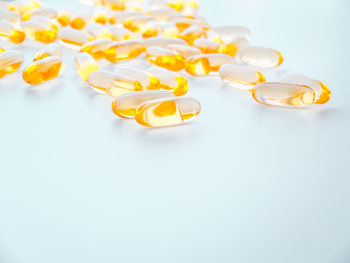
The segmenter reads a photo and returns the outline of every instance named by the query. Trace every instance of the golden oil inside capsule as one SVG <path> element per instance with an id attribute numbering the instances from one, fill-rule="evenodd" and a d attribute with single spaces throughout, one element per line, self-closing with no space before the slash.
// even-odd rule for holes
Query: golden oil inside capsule
<path id="1" fill-rule="evenodd" d="M 72 28 L 80 30 L 84 28 L 90 21 L 91 20 L 91 16 L 89 12 L 82 12 L 78 14 L 77 13 L 74 17 L 73 15 L 70 25 Z"/>
<path id="2" fill-rule="evenodd" d="M 256 70 L 251 68 L 232 64 L 225 64 L 220 67 L 220 68 L 218 72 L 223 81 L 229 85 L 235 87 L 249 90 L 253 88 L 256 84 L 261 82 L 265 82 L 265 78 L 263 74 Z"/>
<path id="3" fill-rule="evenodd" d="M 109 18 L 109 23 L 112 24 L 124 24 L 126 21 L 131 20 L 135 17 L 138 17 L 143 15 L 143 13 L 141 12 L 137 12 L 126 11 L 122 12 L 117 12 Z"/>
<path id="4" fill-rule="evenodd" d="M 301 85 L 292 84 L 284 83 L 272 83 L 265 82 L 259 83 L 252 89 L 252 95 L 254 99 L 258 102 L 266 105 L 279 106 L 291 107 L 295 107 L 299 108 L 304 107 L 311 105 L 314 101 L 315 97 L 315 93 L 313 89 L 309 87 Z"/>
<path id="5" fill-rule="evenodd" d="M 113 63 L 115 63 L 122 60 L 131 59 L 137 57 L 141 54 L 146 50 L 145 46 L 142 42 L 134 40 L 126 40 L 128 41 L 115 42 L 110 45 L 109 46 L 104 52 L 104 55 L 107 60 Z"/>
<path id="6" fill-rule="evenodd" d="M 283 57 L 282 57 L 281 53 L 273 49 L 261 47 L 248 46 L 244 46 L 240 48 L 239 47 L 238 56 L 238 57 L 241 63 L 250 65 L 258 67 L 271 68 L 279 66 L 283 61 Z"/>
<path id="7" fill-rule="evenodd" d="M 204 30 L 205 31 L 209 30 L 211 28 L 210 25 L 208 25 L 204 19 L 198 18 L 193 19 L 187 18 L 177 18 L 172 21 L 176 26 L 179 30 L 181 32 L 192 26 L 195 26 L 200 28 Z"/>
<path id="8" fill-rule="evenodd" d="M 163 37 L 178 38 L 180 36 L 180 32 L 177 27 L 173 24 L 166 24 L 168 25 L 163 25 L 161 28 L 161 34 Z"/>
<path id="9" fill-rule="evenodd" d="M 94 22 L 94 23 L 89 24 L 87 27 L 87 31 L 94 39 L 98 39 L 105 38 L 113 39 L 113 35 L 110 31 L 109 29 L 102 25 Z"/>
<path id="10" fill-rule="evenodd" d="M 174 94 L 168 91 L 155 90 L 152 90 L 148 91 L 138 91 L 130 93 L 125 94 L 118 97 L 117 98 L 112 104 L 112 109 L 115 114 L 120 117 L 125 118 L 134 118 L 135 116 L 136 108 L 142 103 L 152 100 L 164 98 L 169 98 L 174 97 Z"/>
<path id="11" fill-rule="evenodd" d="M 55 9 L 49 8 L 39 8 L 41 9 L 36 9 L 25 13 L 24 15 L 23 13 L 22 20 L 26 21 L 36 16 L 44 16 L 48 18 L 56 18 L 57 16 L 57 12 Z"/>
<path id="12" fill-rule="evenodd" d="M 152 46 L 148 48 L 147 49 L 146 54 L 146 58 L 147 58 L 149 62 L 163 68 L 170 70 L 178 71 L 184 68 L 185 63 L 185 59 L 178 53 L 174 51 L 164 48 L 156 46 Z"/>
<path id="13" fill-rule="evenodd" d="M 16 23 L 20 21 L 21 19 L 19 15 L 20 14 L 15 13 L 15 12 L 3 9 L 0 8 L 0 18 L 1 20 L 5 20 L 10 22 L 12 23 Z"/>
<path id="14" fill-rule="evenodd" d="M 151 127 L 161 127 L 177 125 L 181 124 L 192 119 L 197 116 L 200 112 L 200 103 L 196 100 L 192 98 L 185 98 L 181 97 L 179 98 L 167 98 L 155 100 L 147 101 L 141 104 L 136 110 L 135 116 L 135 120 L 139 123 L 144 126 Z"/>
<path id="15" fill-rule="evenodd" d="M 88 78 L 88 81 L 91 87 L 95 88 L 98 91 L 102 91 L 106 92 L 109 96 L 117 97 L 123 94 L 130 92 L 137 91 L 141 91 L 142 87 L 140 83 L 123 75 L 113 72 L 100 70 L 98 71 L 92 72 Z"/>
<path id="16" fill-rule="evenodd" d="M 180 74 L 176 72 L 164 69 L 159 67 L 153 66 L 154 67 L 150 67 L 147 71 L 154 75 L 159 81 L 159 88 L 165 90 L 170 91 L 175 94 L 173 95 L 180 96 L 181 96 L 187 93 L 188 89 L 188 81 Z"/>
<path id="17" fill-rule="evenodd" d="M 30 20 L 23 23 L 23 27 L 27 35 L 33 39 L 45 43 L 50 43 L 56 40 L 57 32 L 48 25 L 40 23 L 40 22 Z"/>
<path id="18" fill-rule="evenodd" d="M 331 96 L 331 92 L 329 88 L 323 83 L 317 80 L 313 79 L 301 74 L 290 74 L 288 75 L 287 75 L 282 78 L 282 82 L 284 82 L 292 84 L 304 85 L 314 89 L 315 93 L 315 104 L 323 104 L 329 101 Z"/>
<path id="19" fill-rule="evenodd" d="M 64 28 L 59 31 L 57 36 L 59 40 L 60 40 L 62 44 L 67 44 L 73 47 L 73 46 L 78 47 L 83 45 L 91 40 L 93 40 L 92 39 L 87 32 L 84 31 L 66 27 L 67 28 Z"/>
<path id="20" fill-rule="evenodd" d="M 70 12 L 69 12 L 66 10 L 62 10 L 60 11 L 59 11 L 57 16 L 57 20 L 60 25 L 65 27 L 66 26 L 70 25 L 71 21 L 71 16 Z"/>
<path id="21" fill-rule="evenodd" d="M 147 16 L 141 13 L 142 14 L 136 15 L 135 15 L 124 21 L 124 27 L 134 32 L 138 32 L 142 30 L 142 28 L 146 26 L 148 22 L 152 21 L 154 19 L 150 16 Z"/>
<path id="22" fill-rule="evenodd" d="M 134 68 L 128 67 L 118 67 L 115 71 L 115 72 L 126 76 L 134 80 L 139 82 L 143 88 L 143 90 L 159 90 L 160 88 L 159 84 L 160 84 L 158 79 L 153 75 L 150 73 L 146 71 Z"/>
<path id="23" fill-rule="evenodd" d="M 103 4 L 106 8 L 117 11 L 121 11 L 125 9 L 125 2 L 127 1 L 121 0 L 103 0 Z"/>
<path id="24" fill-rule="evenodd" d="M 11 42 L 16 43 L 20 43 L 24 41 L 25 37 L 25 33 L 22 28 L 19 27 L 12 24 L 8 21 L 0 21 L 0 36 L 3 36 L 8 38 Z"/>
<path id="25" fill-rule="evenodd" d="M 40 50 L 34 55 L 34 57 L 33 61 L 39 60 L 44 58 L 46 57 L 53 56 L 62 57 L 62 47 L 56 43 L 51 43 L 47 45 L 42 49 Z"/>
<path id="26" fill-rule="evenodd" d="M 4 51 L 2 54 L 0 51 L 0 78 L 4 77 L 6 75 L 13 73 L 19 69 L 19 68 L 22 64 L 24 60 L 24 59 L 23 55 L 19 52 L 15 51 Z"/>
<path id="27" fill-rule="evenodd" d="M 104 25 L 107 23 L 108 19 L 108 14 L 106 10 L 104 9 L 96 9 L 93 14 L 93 18 L 94 22 Z"/>
<path id="28" fill-rule="evenodd" d="M 231 56 L 224 54 L 202 54 L 200 55 L 196 55 L 191 57 L 187 59 L 185 69 L 189 74 L 196 76 L 203 76 L 207 75 L 211 72 L 217 72 L 222 65 L 227 64 L 233 64 L 233 60 Z"/>
<path id="29" fill-rule="evenodd" d="M 54 56 L 50 56 L 34 62 L 25 68 L 23 72 L 23 80 L 32 85 L 39 84 L 52 79 L 60 75 L 63 71 L 64 67 L 64 63 L 62 59 L 62 58 Z"/>
<path id="30" fill-rule="evenodd" d="M 194 41 L 199 38 L 206 38 L 207 36 L 206 31 L 201 27 L 197 25 L 193 25 L 182 31 L 179 35 L 179 37 L 185 40 L 189 45 L 193 45 Z"/>
<path id="31" fill-rule="evenodd" d="M 215 33 L 216 37 L 222 39 L 222 40 L 224 43 L 231 42 L 232 40 L 241 38 L 249 40 L 251 38 L 251 34 L 250 30 L 246 27 L 240 26 L 221 26 L 219 27 L 214 27 L 213 30 Z"/>
<path id="32" fill-rule="evenodd" d="M 147 38 L 144 42 L 147 47 L 156 46 L 165 48 L 166 47 L 171 44 L 174 44 L 187 45 L 187 42 L 181 39 L 168 37 L 152 37 L 151 38 Z"/>
<path id="33" fill-rule="evenodd" d="M 75 60 L 75 67 L 79 75 L 83 80 L 87 81 L 90 74 L 95 71 L 100 70 L 100 68 L 98 64 L 95 60 L 90 54 L 84 52 L 76 55 Z"/>
<path id="34" fill-rule="evenodd" d="M 14 11 L 22 15 L 26 13 L 41 7 L 41 5 L 40 1 L 37 1 L 34 0 L 30 1 L 16 1 L 8 3 L 8 6 L 9 10 Z"/>
<path id="35" fill-rule="evenodd" d="M 199 49 L 204 53 L 219 53 L 221 48 L 221 45 L 218 43 L 205 38 L 198 38 L 200 39 L 196 39 L 193 43 L 193 46 Z"/>
<path id="36" fill-rule="evenodd" d="M 89 42 L 85 44 L 81 47 L 80 52 L 84 52 L 88 53 L 94 57 L 94 59 L 99 60 L 103 58 L 104 58 L 104 52 L 107 47 L 112 44 L 112 40 L 108 38 L 103 38 L 105 39 L 97 39 Z"/>
<path id="37" fill-rule="evenodd" d="M 169 0 L 168 2 L 168 6 L 174 9 L 179 12 L 180 11 L 182 11 L 184 6 L 183 0 Z"/>
<path id="38" fill-rule="evenodd" d="M 119 25 L 113 25 L 109 27 L 110 32 L 111 32 L 113 40 L 119 41 L 128 40 L 132 40 L 136 39 L 136 38 L 132 31 L 129 30 Z"/>
<path id="39" fill-rule="evenodd" d="M 192 56 L 201 54 L 201 50 L 195 47 L 188 46 L 186 43 L 186 45 L 178 44 L 171 44 L 166 47 L 166 48 L 177 52 L 178 53 L 184 58 L 186 59 Z"/>

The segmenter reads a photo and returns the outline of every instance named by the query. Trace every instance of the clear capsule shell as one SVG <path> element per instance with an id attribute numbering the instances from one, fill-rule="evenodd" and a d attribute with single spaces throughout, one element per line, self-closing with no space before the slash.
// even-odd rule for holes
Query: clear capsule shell
<path id="1" fill-rule="evenodd" d="M 91 73 L 96 71 L 101 69 L 100 68 L 100 67 L 94 58 L 89 54 L 85 52 L 84 52 L 76 55 L 75 60 L 75 67 L 79 75 L 83 80 L 87 81 Z"/>
<path id="2" fill-rule="evenodd" d="M 19 68 L 22 64 L 24 60 L 23 54 L 17 51 L 4 51 L 2 54 L 0 51 L 0 78 L 4 77 L 6 75 L 13 73 L 19 69 Z"/>
<path id="3" fill-rule="evenodd" d="M 39 51 L 35 53 L 33 60 L 34 61 L 42 59 L 46 57 L 53 56 L 62 57 L 62 47 L 56 43 L 50 43 L 43 48 L 39 50 Z"/>
<path id="4" fill-rule="evenodd" d="M 238 53 L 237 55 L 240 62 L 240 63 L 249 65 L 257 67 L 267 68 L 271 68 L 279 66 L 283 62 L 283 58 L 280 52 L 270 48 L 261 47 L 249 46 L 244 46 L 239 48 Z"/>

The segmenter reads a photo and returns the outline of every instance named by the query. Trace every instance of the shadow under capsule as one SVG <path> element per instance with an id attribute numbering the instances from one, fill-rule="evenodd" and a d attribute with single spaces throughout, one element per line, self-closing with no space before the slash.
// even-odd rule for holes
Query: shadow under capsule
<path id="1" fill-rule="evenodd" d="M 25 94 L 29 96 L 36 95 L 34 96 L 38 96 L 46 94 L 53 94 L 59 91 L 60 88 L 64 86 L 64 82 L 62 76 L 55 78 L 37 85 L 33 85 L 27 84 Z"/>

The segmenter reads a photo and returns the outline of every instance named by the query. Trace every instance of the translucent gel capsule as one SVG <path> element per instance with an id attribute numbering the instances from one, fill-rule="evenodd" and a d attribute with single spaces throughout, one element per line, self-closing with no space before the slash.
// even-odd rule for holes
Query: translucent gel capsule
<path id="1" fill-rule="evenodd" d="M 67 28 L 64 28 L 59 31 L 57 36 L 59 40 L 63 43 L 75 46 L 81 46 L 90 41 L 91 40 L 92 40 L 91 36 L 86 32 L 82 30 L 72 29 L 74 28 L 65 27 Z"/>
<path id="2" fill-rule="evenodd" d="M 193 46 L 199 49 L 204 53 L 219 53 L 221 49 L 221 45 L 218 43 L 205 38 L 198 38 L 200 39 L 196 39 L 193 43 Z"/>
<path id="3" fill-rule="evenodd" d="M 31 1 L 15 1 L 8 3 L 8 6 L 9 10 L 14 11 L 22 15 L 26 13 L 34 10 L 41 7 L 41 5 L 40 1 L 37 1 L 33 0 Z"/>
<path id="4" fill-rule="evenodd" d="M 140 124 L 144 126 L 151 127 L 162 127 L 169 126 L 178 125 L 191 120 L 195 118 L 200 112 L 201 108 L 200 103 L 196 100 L 192 98 L 185 98 L 182 97 L 178 98 L 166 98 L 155 100 L 147 101 L 141 104 L 136 110 L 135 116 L 135 120 Z"/>
<path id="5" fill-rule="evenodd" d="M 209 30 L 211 28 L 204 19 L 198 18 L 192 19 L 182 17 L 184 18 L 177 18 L 171 21 L 176 25 L 176 26 L 179 30 L 181 32 L 190 27 L 191 26 L 195 25 L 201 28 L 205 31 Z"/>
<path id="6" fill-rule="evenodd" d="M 147 16 L 141 13 L 142 14 L 132 16 L 132 17 L 124 21 L 124 27 L 134 32 L 136 32 L 138 31 L 149 22 L 153 20 L 154 19 L 150 16 Z"/>
<path id="7" fill-rule="evenodd" d="M 147 47 L 146 56 L 147 60 L 151 63 L 164 68 L 170 70 L 178 71 L 184 68 L 185 59 L 178 53 L 174 51 L 164 48 L 156 46 L 152 46 L 148 48 Z"/>
<path id="8" fill-rule="evenodd" d="M 136 108 L 141 104 L 147 101 L 158 99 L 167 98 L 173 98 L 174 94 L 168 91 L 153 90 L 149 91 L 138 91 L 130 93 L 125 94 L 118 97 L 112 104 L 112 109 L 115 114 L 120 117 L 125 118 L 134 118 L 135 116 Z"/>
<path id="9" fill-rule="evenodd" d="M 149 72 L 155 76 L 159 81 L 159 88 L 164 90 L 171 91 L 174 95 L 178 96 L 181 96 L 187 93 L 188 89 L 188 83 L 186 79 L 180 74 L 176 72 L 167 70 L 159 67 L 153 66 L 148 69 L 148 73 Z"/>
<path id="10" fill-rule="evenodd" d="M 6 10 L 4 10 L 0 9 L 0 19 L 2 20 L 6 20 L 13 23 L 19 22 L 21 18 L 20 18 L 19 14 L 16 13 L 12 11 Z"/>
<path id="11" fill-rule="evenodd" d="M 171 20 L 174 16 L 179 16 L 179 15 L 174 9 L 170 8 L 161 8 L 159 9 L 154 9 L 149 11 L 148 14 L 148 15 L 152 16 L 155 20 L 159 22 L 163 22 Z"/>
<path id="12" fill-rule="evenodd" d="M 97 91 L 104 92 L 111 96 L 116 97 L 129 92 L 137 91 L 141 91 L 142 87 L 140 83 L 123 75 L 114 72 L 99 70 L 100 71 L 95 71 L 90 74 L 88 78 L 88 81 L 91 87 L 95 88 Z"/>
<path id="13" fill-rule="evenodd" d="M 97 23 L 104 25 L 107 23 L 108 19 L 108 14 L 107 10 L 99 8 L 95 10 L 92 16 L 94 22 L 95 21 Z"/>
<path id="14" fill-rule="evenodd" d="M 241 63 L 246 64 L 253 66 L 267 68 L 271 68 L 279 66 L 283 61 L 283 57 L 282 57 L 281 53 L 273 49 L 261 47 L 248 46 L 244 46 L 240 48 L 239 48 L 237 56 Z"/>
<path id="15" fill-rule="evenodd" d="M 127 1 L 123 0 L 103 0 L 103 5 L 107 8 L 112 9 L 110 10 L 121 11 L 125 9 L 125 2 Z"/>
<path id="16" fill-rule="evenodd" d="M 146 71 L 134 68 L 128 67 L 118 67 L 115 71 L 115 72 L 126 76 L 134 80 L 139 82 L 143 88 L 143 90 L 159 90 L 160 88 L 159 84 L 160 84 L 158 79 L 153 75 L 150 73 Z"/>
<path id="17" fill-rule="evenodd" d="M 109 27 L 109 29 L 112 35 L 112 39 L 118 41 L 129 40 L 133 40 L 136 38 L 133 32 L 119 25 L 113 25 Z"/>
<path id="18" fill-rule="evenodd" d="M 291 74 L 287 75 L 282 78 L 282 82 L 293 84 L 303 85 L 307 86 L 311 88 L 315 91 L 315 102 L 313 103 L 319 104 L 323 104 L 329 101 L 329 100 L 331 96 L 331 92 L 329 88 L 323 83 L 317 80 L 313 79 L 301 74 Z"/>
<path id="19" fill-rule="evenodd" d="M 245 38 L 239 38 L 232 40 L 225 43 L 226 44 L 221 45 L 220 52 L 221 53 L 226 54 L 231 56 L 235 56 L 237 53 L 239 48 L 243 46 L 248 45 L 248 40 Z"/>
<path id="20" fill-rule="evenodd" d="M 185 40 L 189 45 L 193 45 L 194 41 L 199 38 L 203 38 L 207 37 L 206 31 L 200 26 L 196 25 L 192 25 L 180 33 L 179 37 Z"/>
<path id="21" fill-rule="evenodd" d="M 0 21 L 0 36 L 7 37 L 11 42 L 16 43 L 20 43 L 24 41 L 25 37 L 25 33 L 22 28 L 19 27 L 13 24 L 8 21 Z"/>
<path id="22" fill-rule="evenodd" d="M 19 52 L 15 51 L 4 51 L 2 54 L 0 51 L 0 78 L 4 77 L 4 76 L 12 73 L 18 70 L 19 68 L 22 64 L 24 60 L 24 59 L 23 55 Z"/>
<path id="23" fill-rule="evenodd" d="M 152 37 L 151 38 L 147 38 L 144 42 L 147 47 L 153 46 L 164 47 L 164 48 L 169 45 L 172 44 L 176 44 L 187 45 L 186 41 L 182 40 L 182 39 L 167 37 Z"/>
<path id="24" fill-rule="evenodd" d="M 104 52 L 105 58 L 109 61 L 113 63 L 115 63 L 122 60 L 131 59 L 136 57 L 143 53 L 146 49 L 144 43 L 134 40 L 126 40 L 128 41 L 115 42 L 110 45 Z"/>
<path id="25" fill-rule="evenodd" d="M 39 60 L 47 57 L 52 56 L 62 57 L 62 47 L 56 43 L 50 43 L 40 50 L 34 55 L 34 57 L 33 61 Z"/>
<path id="26" fill-rule="evenodd" d="M 260 103 L 267 105 L 279 106 L 292 107 L 299 107 L 297 108 L 305 107 L 311 105 L 314 101 L 315 97 L 315 93 L 313 89 L 309 87 L 301 85 L 292 84 L 284 83 L 272 83 L 265 82 L 259 83 L 252 89 L 252 95 L 255 100 Z"/>
<path id="27" fill-rule="evenodd" d="M 70 12 L 69 12 L 66 10 L 62 10 L 60 11 L 59 11 L 57 15 L 57 19 L 58 23 L 62 26 L 66 26 L 70 25 L 71 21 L 71 16 Z"/>
<path id="28" fill-rule="evenodd" d="M 25 21 L 30 19 L 36 16 L 44 16 L 48 18 L 56 18 L 57 16 L 57 12 L 55 9 L 51 8 L 39 8 L 41 9 L 36 9 L 32 11 L 26 12 L 28 13 L 23 14 L 22 19 L 23 20 Z"/>
<path id="29" fill-rule="evenodd" d="M 38 41 L 45 43 L 50 43 L 56 40 L 57 33 L 50 25 L 42 23 L 38 21 L 32 20 L 30 20 L 23 23 L 22 24 L 23 27 L 27 36 Z"/>
<path id="30" fill-rule="evenodd" d="M 82 29 L 90 22 L 91 18 L 91 14 L 88 12 L 81 12 L 72 17 L 72 19 L 70 25 L 72 28 L 80 30 L 81 29 Z"/>
<path id="31" fill-rule="evenodd" d="M 215 37 L 220 39 L 224 42 L 223 43 L 229 42 L 235 39 L 242 38 L 249 40 L 251 36 L 251 33 L 249 29 L 245 27 L 241 26 L 219 26 L 221 27 L 217 27 L 213 28 L 214 33 Z"/>
<path id="32" fill-rule="evenodd" d="M 203 76 L 207 75 L 211 72 L 217 72 L 222 65 L 227 64 L 233 64 L 233 60 L 231 56 L 224 54 L 202 54 L 200 55 L 196 55 L 191 57 L 187 59 L 185 69 L 189 74 L 197 76 Z"/>
<path id="33" fill-rule="evenodd" d="M 125 10 L 132 11 L 143 11 L 143 6 L 141 2 L 137 1 L 126 1 L 125 4 Z"/>
<path id="34" fill-rule="evenodd" d="M 99 60 L 103 58 L 104 58 L 104 51 L 112 44 L 112 40 L 108 38 L 104 38 L 102 39 L 97 39 L 89 42 L 85 44 L 81 47 L 80 52 L 84 52 L 88 53 L 93 56 L 94 59 Z"/>
<path id="35" fill-rule="evenodd" d="M 166 47 L 166 48 L 177 52 L 184 58 L 186 59 L 192 56 L 201 54 L 201 50 L 195 47 L 188 46 L 186 43 L 186 45 L 176 44 L 171 44 Z"/>
<path id="36" fill-rule="evenodd" d="M 93 22 L 95 23 L 90 23 L 87 27 L 87 32 L 95 39 L 108 38 L 113 39 L 113 35 L 109 29 L 98 23 Z"/>
<path id="37" fill-rule="evenodd" d="M 168 23 L 166 24 L 161 26 L 161 35 L 164 37 L 174 38 L 178 38 L 180 36 L 180 32 L 176 26 L 172 23 Z"/>
<path id="38" fill-rule="evenodd" d="M 40 84 L 44 82 L 52 79 L 60 75 L 63 71 L 64 67 L 64 63 L 62 58 L 54 56 L 50 56 L 34 62 L 26 67 L 23 72 L 23 80 L 32 85 Z"/>
<path id="39" fill-rule="evenodd" d="M 109 18 L 109 23 L 112 24 L 124 24 L 126 21 L 131 20 L 135 17 L 143 16 L 143 14 L 142 12 L 130 11 L 126 11 L 122 12 L 117 12 L 116 14 Z"/>
<path id="40" fill-rule="evenodd" d="M 96 61 L 90 54 L 84 52 L 76 55 L 75 60 L 75 67 L 79 75 L 83 80 L 87 81 L 90 74 L 95 71 L 100 70 L 100 68 Z"/>
<path id="41" fill-rule="evenodd" d="M 265 78 L 263 74 L 251 68 L 232 64 L 225 64 L 220 67 L 220 68 L 218 72 L 223 81 L 229 85 L 235 87 L 249 90 L 253 88 L 256 84 L 261 82 L 265 82 Z"/>

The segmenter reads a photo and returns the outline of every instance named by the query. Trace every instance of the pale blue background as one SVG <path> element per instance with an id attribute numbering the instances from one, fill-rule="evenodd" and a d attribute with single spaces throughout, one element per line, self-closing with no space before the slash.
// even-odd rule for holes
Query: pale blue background
<path id="1" fill-rule="evenodd" d="M 256 103 L 249 93 L 223 86 L 218 78 L 191 79 L 190 94 L 201 101 L 203 110 L 199 118 L 187 125 L 163 129 L 146 129 L 131 121 L 118 119 L 110 110 L 111 98 L 94 94 L 82 81 L 78 80 L 72 64 L 72 52 L 66 50 L 65 55 L 68 65 L 63 76 L 40 87 L 30 88 L 20 78 L 20 72 L 0 80 L 0 263 L 7 263 L 213 263 L 350 263 L 350 194 L 349 149 L 350 145 L 349 30 L 350 1 L 346 0 L 312 0 L 306 1 L 284 0 L 202 0 L 201 14 L 213 25 L 242 24 L 251 28 L 253 35 L 252 43 L 276 48 L 285 55 L 285 64 L 281 70 L 270 75 L 278 77 L 283 70 L 294 70 L 322 80 L 331 88 L 333 95 L 330 103 L 299 110 L 265 107 Z M 27 47 L 25 51 L 27 65 L 36 49 Z M 65 6 L 72 1 L 61 1 L 57 5 Z"/>

